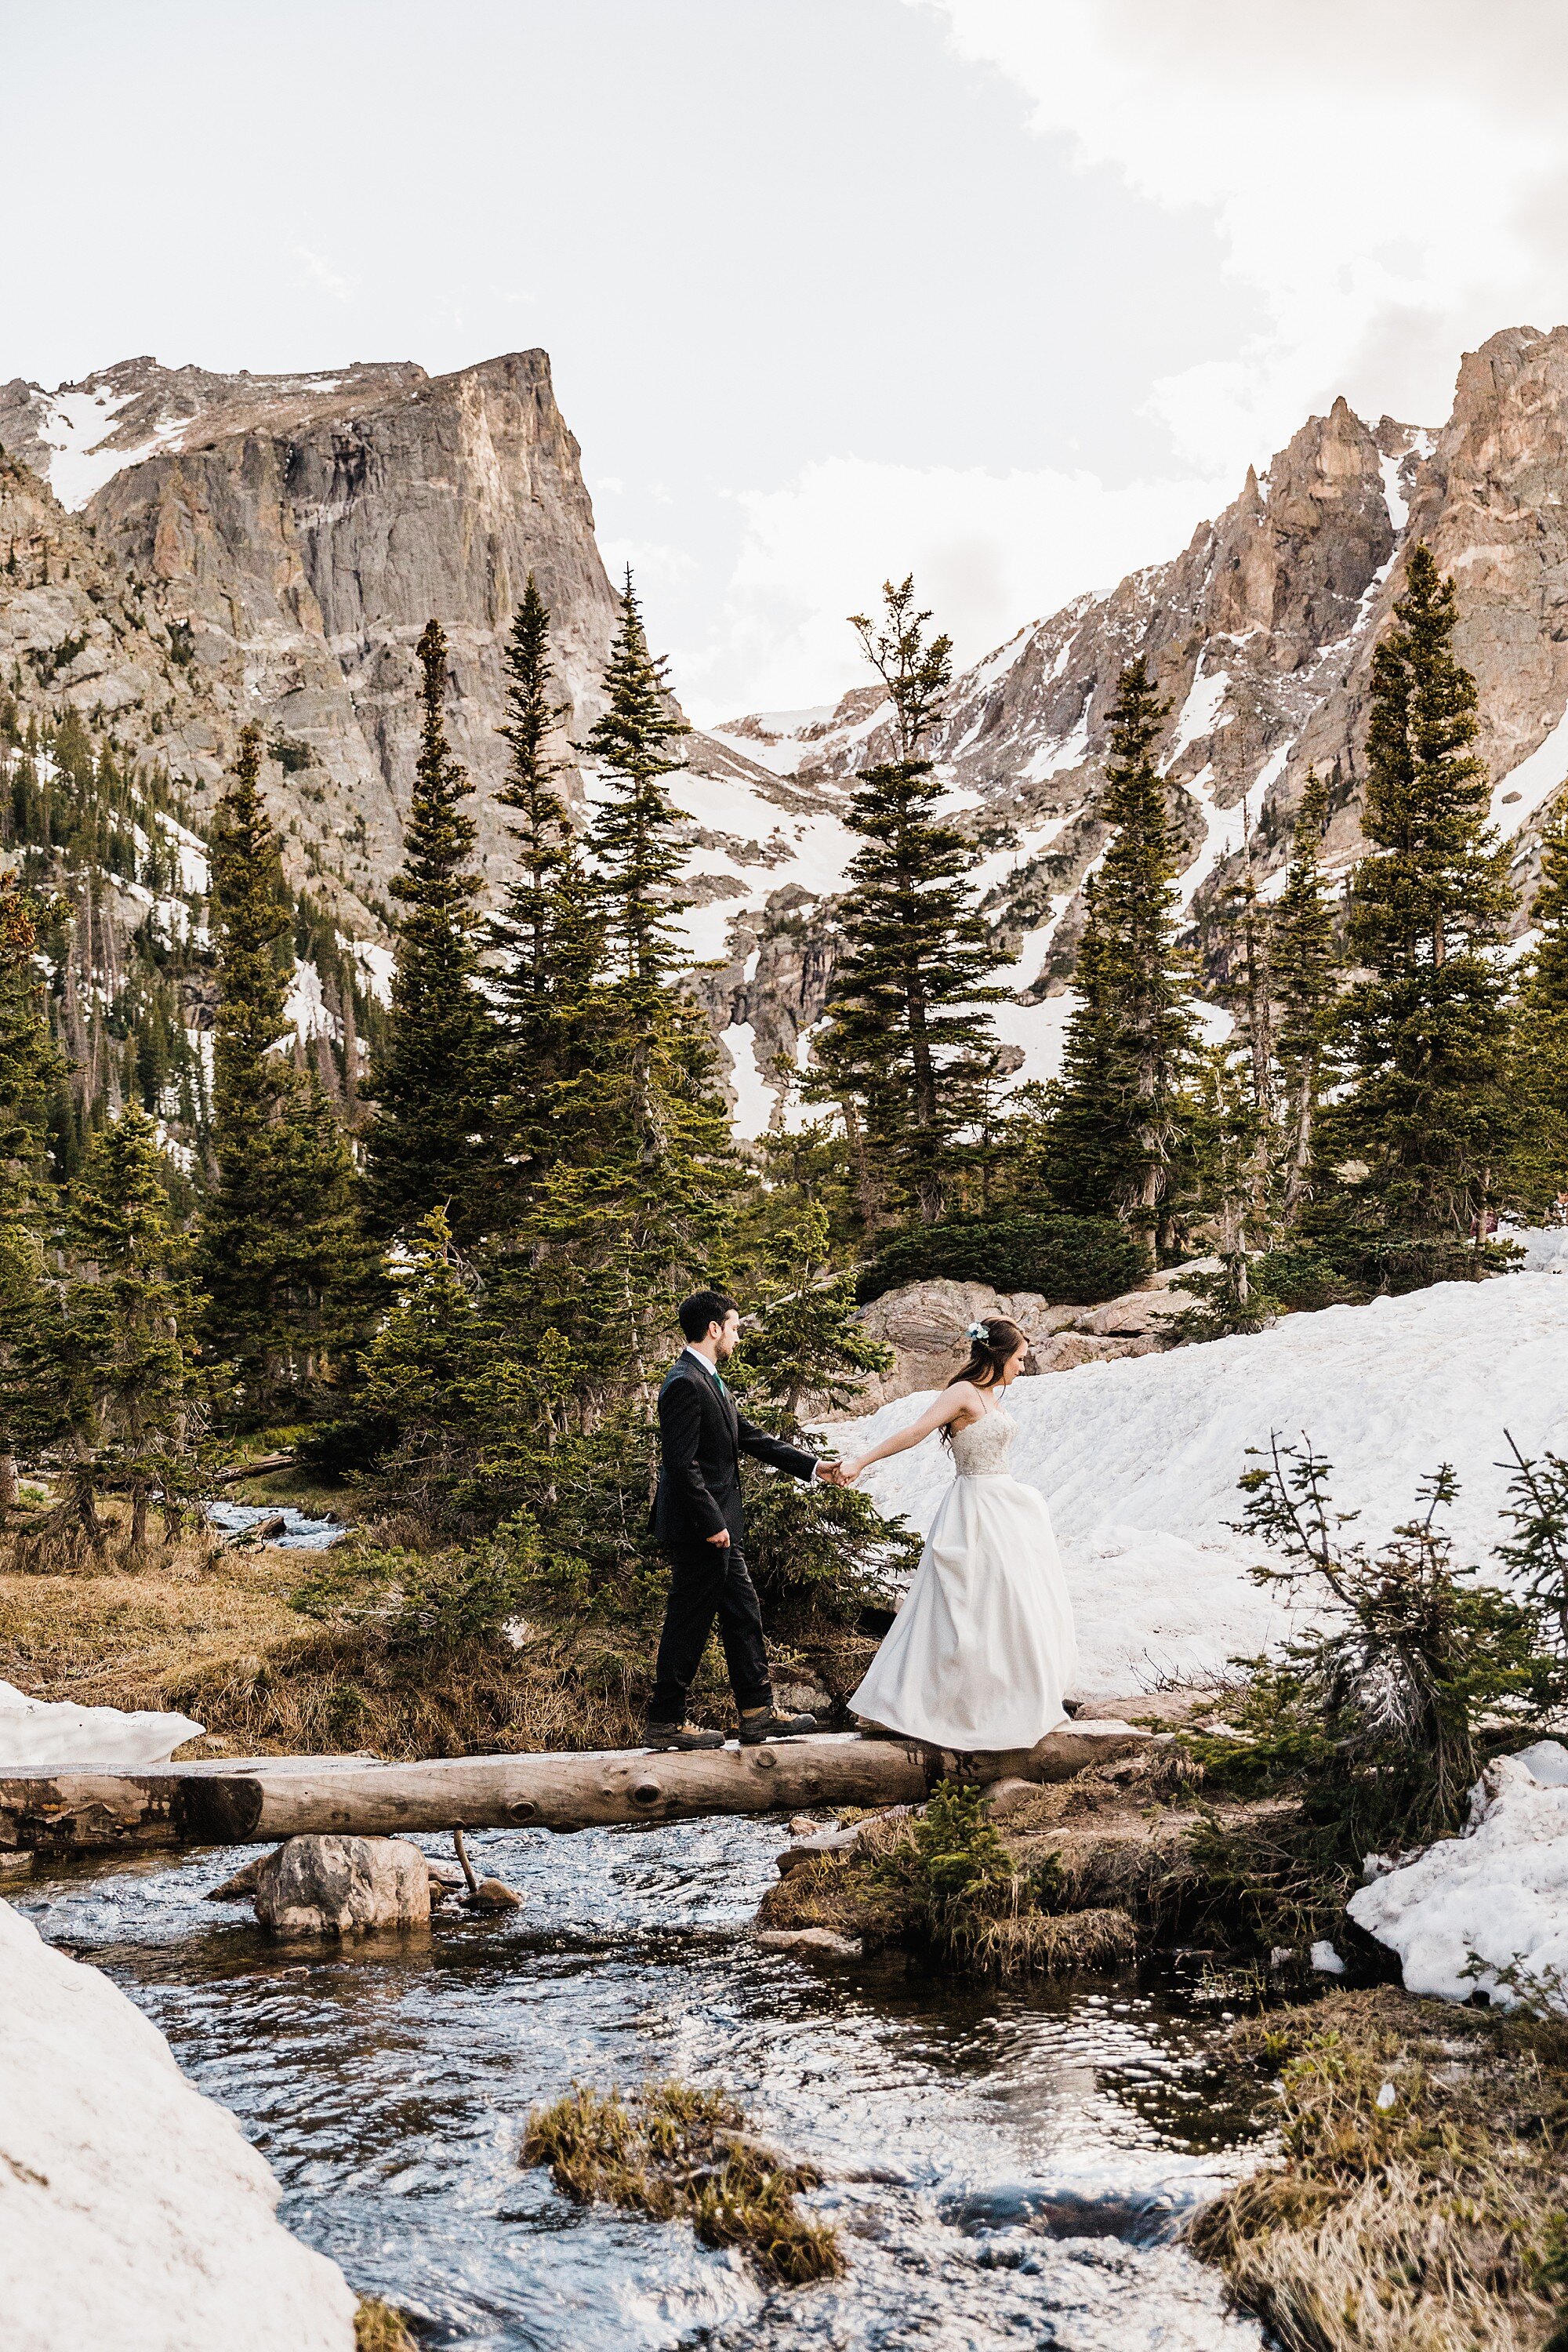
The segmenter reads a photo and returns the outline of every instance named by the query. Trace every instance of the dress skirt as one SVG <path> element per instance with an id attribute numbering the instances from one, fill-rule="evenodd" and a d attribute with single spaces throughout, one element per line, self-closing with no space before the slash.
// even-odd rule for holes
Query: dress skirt
<path id="1" fill-rule="evenodd" d="M 1046 1500 L 1037 1489 L 1005 1475 L 958 1475 L 936 1512 L 910 1591 L 849 1706 L 855 1714 L 881 1728 L 960 1752 L 1027 1748 L 1067 1719 L 1062 1696 L 1077 1672 L 1077 1643 L 1066 1586 Z"/>

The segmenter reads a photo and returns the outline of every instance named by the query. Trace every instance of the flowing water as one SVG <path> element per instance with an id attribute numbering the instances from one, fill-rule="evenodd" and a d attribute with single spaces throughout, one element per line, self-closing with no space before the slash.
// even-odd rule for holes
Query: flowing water
<path id="1" fill-rule="evenodd" d="M 336 1517 L 321 1518 L 310 1516 L 292 1506 L 250 1506 L 227 1502 L 208 1503 L 205 1513 L 210 1523 L 225 1534 L 241 1534 L 266 1522 L 283 1520 L 282 1531 L 269 1539 L 277 1549 L 325 1549 L 341 1540 L 347 1531 Z"/>
<path id="2" fill-rule="evenodd" d="M 1217 2104 L 1205 2054 L 1226 2014 L 1223 1991 L 1180 1975 L 1088 1987 L 962 1988 L 909 1976 L 900 1963 L 826 1966 L 755 1946 L 743 1932 L 786 1835 L 779 1823 L 711 1822 L 658 1829 L 475 1836 L 475 1859 L 525 1895 L 526 1908 L 499 1919 L 438 1913 L 428 1937 L 323 1948 L 269 1941 L 243 1909 L 203 1899 L 241 1857 L 210 1853 L 170 1865 L 103 1864 L 31 1882 L 16 1898 L 48 1938 L 104 1967 L 163 2030 L 189 2077 L 234 2112 L 283 2182 L 282 2216 L 301 2237 L 337 2258 L 353 2284 L 409 2310 L 425 2344 L 479 2352 L 1243 2352 L 1264 2340 L 1175 2241 L 1193 2205 L 1258 2158 L 1239 2119 Z M 570 2204 L 517 2157 L 528 2108 L 583 2081 L 602 2087 L 668 2074 L 731 2087 L 766 2137 L 820 2166 L 827 2183 L 809 2201 L 839 2222 L 850 2265 L 843 2280 L 804 2289 L 766 2288 L 739 2255 L 701 2249 L 687 2228 Z"/>

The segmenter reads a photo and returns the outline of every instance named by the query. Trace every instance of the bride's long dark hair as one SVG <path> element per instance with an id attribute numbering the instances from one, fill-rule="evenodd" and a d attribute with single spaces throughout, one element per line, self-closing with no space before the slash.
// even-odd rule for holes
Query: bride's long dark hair
<path id="1" fill-rule="evenodd" d="M 952 1386 L 967 1380 L 982 1390 L 999 1384 L 1005 1367 L 1020 1344 L 1026 1342 L 1026 1334 L 1015 1321 L 1004 1317 L 994 1317 L 970 1327 L 971 1353 L 967 1360 L 945 1385 Z M 945 1424 L 941 1432 L 944 1444 L 952 1444 L 952 1424 Z"/>

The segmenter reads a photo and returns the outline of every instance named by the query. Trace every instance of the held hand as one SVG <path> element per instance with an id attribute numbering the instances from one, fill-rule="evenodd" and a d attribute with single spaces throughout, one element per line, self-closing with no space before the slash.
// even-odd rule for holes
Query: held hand
<path id="1" fill-rule="evenodd" d="M 862 1465 L 858 1458 L 846 1463 L 839 1463 L 837 1469 L 837 1484 L 847 1487 L 854 1485 Z"/>
<path id="2" fill-rule="evenodd" d="M 706 1539 L 710 1544 L 722 1548 L 728 1548 L 731 1540 L 727 1528 L 722 1528 Z"/>
<path id="3" fill-rule="evenodd" d="M 840 1459 L 835 1455 L 824 1455 L 818 1459 L 816 1473 L 816 1483 L 837 1486 L 842 1483 Z"/>

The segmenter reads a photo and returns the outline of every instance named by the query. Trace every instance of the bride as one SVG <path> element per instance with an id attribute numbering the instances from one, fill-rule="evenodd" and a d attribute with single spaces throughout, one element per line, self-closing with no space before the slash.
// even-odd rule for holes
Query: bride
<path id="1" fill-rule="evenodd" d="M 839 1480 L 847 1485 L 874 1463 L 912 1447 L 938 1430 L 952 1449 L 956 1475 L 937 1511 L 910 1592 L 849 1706 L 863 1722 L 944 1748 L 965 1751 L 1028 1748 L 1067 1718 L 1061 1695 L 1076 1671 L 1077 1647 L 1068 1600 L 1046 1501 L 1037 1489 L 1010 1477 L 1005 1467 L 1016 1426 L 1000 1400 L 1025 1363 L 1028 1341 L 1017 1325 L 1003 1317 L 970 1327 L 971 1358 L 921 1417 L 842 1466 Z"/>

